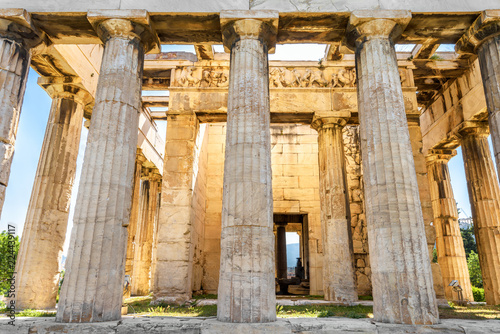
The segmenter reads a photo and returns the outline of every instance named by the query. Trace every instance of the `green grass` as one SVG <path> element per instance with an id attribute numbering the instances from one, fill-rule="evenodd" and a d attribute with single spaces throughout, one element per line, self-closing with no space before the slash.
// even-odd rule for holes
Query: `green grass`
<path id="1" fill-rule="evenodd" d="M 55 317 L 57 312 L 53 311 L 43 311 L 39 310 L 25 309 L 27 310 L 22 310 L 18 312 L 16 312 L 16 317 Z M 5 308 L 1 308 L 0 311 L 0 316 L 8 316 L 10 311 L 9 309 Z"/>
<path id="2" fill-rule="evenodd" d="M 373 318 L 373 308 L 370 306 L 363 306 L 359 305 L 353 306 L 307 305 L 301 305 L 297 306 L 280 306 L 277 312 L 277 318 L 294 318 L 298 317 L 305 318 L 334 317 L 363 318 Z"/>
<path id="3" fill-rule="evenodd" d="M 494 306 L 487 305 L 471 306 L 464 307 L 462 306 L 453 305 L 452 308 L 447 308 L 439 309 L 440 317 L 442 319 L 465 319 L 476 320 L 495 319 L 500 320 L 500 305 Z"/>
<path id="4" fill-rule="evenodd" d="M 123 305 L 127 305 L 129 314 L 141 316 L 161 316 L 184 317 L 212 317 L 217 315 L 217 305 L 197 306 L 198 300 L 182 305 L 172 305 L 161 303 L 157 305 L 150 305 L 152 296 L 128 298 Z M 289 306 L 277 305 L 276 309 L 278 318 L 314 318 L 331 317 L 364 318 L 373 318 L 373 307 L 358 305 L 354 306 L 320 305 L 305 305 Z M 494 306 L 472 306 L 464 307 L 452 305 L 452 308 L 439 308 L 440 319 L 466 319 L 475 320 L 496 319 L 500 321 L 500 305 Z M 20 317 L 51 317 L 55 316 L 55 312 L 51 312 L 34 310 L 23 310 L 16 314 Z M 212 299 L 212 296 L 206 295 L 200 299 Z M 1 309 L 0 313 L 7 313 L 8 309 Z"/>
<path id="5" fill-rule="evenodd" d="M 25 310 L 23 310 L 16 314 L 16 316 L 21 317 L 54 317 L 56 316 L 56 312 L 55 311 L 49 312 L 51 311 L 44 311 L 27 309 Z"/>
<path id="6" fill-rule="evenodd" d="M 217 299 L 217 294 L 202 294 L 204 295 L 199 295 L 193 296 L 193 299 L 197 300 L 206 299 Z"/>

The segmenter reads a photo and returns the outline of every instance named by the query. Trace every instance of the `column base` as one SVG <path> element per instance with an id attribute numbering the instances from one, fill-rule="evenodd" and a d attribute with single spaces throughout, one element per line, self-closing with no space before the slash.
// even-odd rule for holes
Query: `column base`
<path id="1" fill-rule="evenodd" d="M 142 334 L 151 333 L 151 328 L 155 328 L 155 332 L 196 333 L 210 334 L 261 333 L 272 333 L 283 334 L 303 332 L 305 327 L 310 333 L 342 333 L 347 332 L 360 333 L 453 333 L 476 332 L 480 325 L 482 333 L 498 333 L 498 320 L 483 320 L 443 319 L 440 324 L 425 326 L 389 324 L 376 322 L 371 319 L 327 318 L 302 318 L 280 319 L 274 323 L 258 324 L 247 324 L 223 323 L 214 319 L 166 317 L 153 317 L 135 318 L 126 316 L 119 322 L 113 322 L 78 324 L 65 324 L 57 323 L 51 318 L 22 318 L 16 319 L 16 333 L 29 333 L 33 334 L 52 333 L 82 333 L 105 334 L 112 332 Z M 8 319 L 0 319 L 0 328 L 7 327 Z"/>

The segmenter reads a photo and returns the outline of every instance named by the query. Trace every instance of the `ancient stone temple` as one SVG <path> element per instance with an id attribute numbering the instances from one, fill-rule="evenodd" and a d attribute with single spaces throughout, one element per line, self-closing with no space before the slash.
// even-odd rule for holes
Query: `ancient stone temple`
<path id="1" fill-rule="evenodd" d="M 500 164 L 500 4 L 495 0 L 469 1 L 458 6 L 455 1 L 245 1 L 110 1 L 104 7 L 95 2 L 17 1 L 0 0 L 0 132 L 0 211 L 4 201 L 15 144 L 16 132 L 29 68 L 40 74 L 39 84 L 53 100 L 16 264 L 17 308 L 55 309 L 61 258 L 83 121 L 89 131 L 76 203 L 65 277 L 57 306 L 56 322 L 100 322 L 120 319 L 123 297 L 152 294 L 154 302 L 185 303 L 196 293 L 217 294 L 219 322 L 264 323 L 276 321 L 276 292 L 324 296 L 327 301 L 351 304 L 361 295 L 373 295 L 375 321 L 404 324 L 438 324 L 438 303 L 459 298 L 448 284 L 457 279 L 467 301 L 473 298 L 447 162 L 462 148 L 487 304 L 500 304 L 500 187 L 495 170 Z M 313 43 L 326 44 L 325 56 L 318 61 L 268 61 L 278 44 Z M 292 275 L 287 268 L 286 232 L 299 234 L 299 262 Z M 193 44 L 197 53 L 160 52 L 163 44 Z M 158 122 L 167 122 L 165 142 L 159 133 Z M 495 160 L 491 156 L 487 138 L 491 133 Z M 432 263 L 433 247 L 437 247 L 438 263 Z M 215 52 L 216 45 L 223 45 L 225 52 Z M 439 45 L 451 45 L 455 50 L 441 49 Z M 161 91 L 158 97 L 146 92 Z"/>

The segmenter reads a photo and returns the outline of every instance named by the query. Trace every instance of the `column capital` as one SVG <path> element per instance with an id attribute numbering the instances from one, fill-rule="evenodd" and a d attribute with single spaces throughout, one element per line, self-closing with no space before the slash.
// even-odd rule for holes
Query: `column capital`
<path id="1" fill-rule="evenodd" d="M 0 9 L 0 35 L 1 37 L 14 40 L 29 49 L 41 43 L 45 36 L 46 35 L 33 24 L 30 14 L 25 9 L 17 8 L 12 8 L 10 9 Z"/>
<path id="2" fill-rule="evenodd" d="M 346 42 L 349 47 L 356 47 L 362 44 L 367 40 L 377 38 L 389 39 L 394 40 L 400 36 L 410 21 L 412 16 L 410 11 L 406 10 L 361 10 L 352 12 L 350 18 L 346 33 Z"/>
<path id="3" fill-rule="evenodd" d="M 136 163 L 141 165 L 142 166 L 147 160 L 147 159 L 143 153 L 142 149 L 141 148 L 137 148 L 136 157 Z"/>
<path id="4" fill-rule="evenodd" d="M 244 39 L 258 39 L 267 44 L 269 54 L 274 52 L 277 36 L 279 15 L 277 10 L 264 10 L 260 11 L 248 10 L 230 10 L 228 11 L 221 11 L 220 16 L 220 21 L 222 33 L 223 44 L 226 52 L 230 52 L 232 46 L 238 41 Z"/>
<path id="5" fill-rule="evenodd" d="M 456 53 L 476 53 L 477 48 L 485 41 L 496 36 L 500 36 L 500 10 L 485 10 L 481 14 L 466 32 L 458 41 L 455 46 Z"/>
<path id="6" fill-rule="evenodd" d="M 90 105 L 93 103 L 94 99 L 90 93 L 85 89 L 82 83 L 82 79 L 80 77 L 72 76 L 66 76 L 62 77 L 39 77 L 37 84 L 44 89 L 49 95 L 52 99 L 59 98 L 70 98 L 80 103 L 85 107 Z"/>
<path id="7" fill-rule="evenodd" d="M 318 117 L 314 116 L 311 125 L 311 127 L 317 131 L 321 130 L 321 129 L 337 127 L 343 128 L 347 123 L 347 119 L 338 117 Z"/>
<path id="8" fill-rule="evenodd" d="M 457 152 L 456 150 L 452 149 L 429 149 L 426 158 L 426 165 L 430 165 L 437 162 L 442 162 L 447 163 L 452 157 L 456 156 Z"/>
<path id="9" fill-rule="evenodd" d="M 458 126 L 453 132 L 455 133 L 458 138 L 462 138 L 468 136 L 472 136 L 470 135 L 481 137 L 487 137 L 489 134 L 489 126 L 487 121 L 482 122 L 466 121 Z"/>
<path id="10" fill-rule="evenodd" d="M 119 37 L 131 39 L 138 39 L 144 47 L 146 53 L 160 53 L 160 44 L 158 36 L 151 22 L 148 11 L 144 10 L 92 10 L 87 13 L 87 18 L 100 38 L 105 44 L 108 39 L 115 37 Z"/>
<path id="11" fill-rule="evenodd" d="M 149 163 L 148 163 L 146 168 L 143 169 L 142 177 L 141 178 L 145 180 L 148 180 L 152 182 L 159 181 L 157 182 L 161 181 L 162 177 L 162 176 L 159 171 L 156 167 L 148 167 L 153 164 Z"/>

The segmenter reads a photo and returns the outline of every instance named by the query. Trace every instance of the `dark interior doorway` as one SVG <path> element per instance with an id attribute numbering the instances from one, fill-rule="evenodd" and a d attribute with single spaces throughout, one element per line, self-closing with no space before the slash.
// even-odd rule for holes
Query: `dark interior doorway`
<path id="1" fill-rule="evenodd" d="M 279 295 L 309 295 L 309 251 L 308 246 L 309 242 L 308 231 L 308 223 L 307 214 L 280 214 L 274 213 L 275 252 L 276 273 L 275 275 L 276 281 L 276 293 Z M 295 242 L 290 242 L 294 235 L 299 237 L 295 238 Z M 293 253 L 298 254 L 295 258 L 290 257 Z"/>

